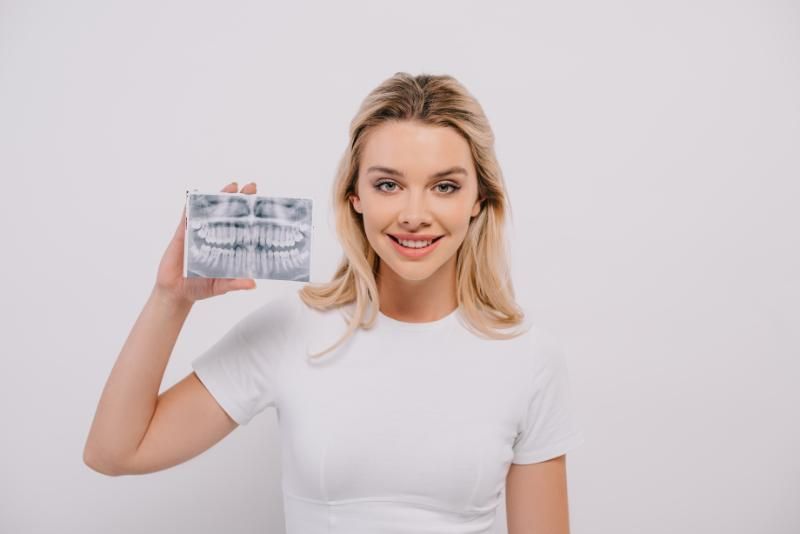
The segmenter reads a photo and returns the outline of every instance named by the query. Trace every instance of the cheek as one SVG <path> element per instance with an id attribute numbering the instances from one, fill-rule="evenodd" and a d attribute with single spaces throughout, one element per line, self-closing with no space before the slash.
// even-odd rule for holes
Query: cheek
<path id="1" fill-rule="evenodd" d="M 450 210 L 447 215 L 443 220 L 447 224 L 450 231 L 454 234 L 458 235 L 465 234 L 471 221 L 471 206 L 458 206 L 458 208 Z"/>
<path id="2" fill-rule="evenodd" d="M 364 210 L 362 215 L 365 226 L 379 231 L 384 228 L 390 225 L 393 219 L 392 215 L 394 211 L 387 206 L 381 207 L 380 205 L 372 204 Z"/>
<path id="3" fill-rule="evenodd" d="M 386 226 L 383 221 L 377 220 L 374 217 L 370 218 L 364 217 L 364 228 L 367 240 L 368 240 L 373 248 L 385 247 L 389 243 L 383 243 L 384 234 L 383 230 Z"/>

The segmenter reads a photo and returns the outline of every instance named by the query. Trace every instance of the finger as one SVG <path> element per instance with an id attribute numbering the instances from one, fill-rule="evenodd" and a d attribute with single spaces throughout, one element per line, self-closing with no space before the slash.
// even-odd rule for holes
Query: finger
<path id="1" fill-rule="evenodd" d="M 219 279 L 217 280 L 220 293 L 226 293 L 230 291 L 255 289 L 256 285 L 255 281 L 252 279 Z"/>
<path id="2" fill-rule="evenodd" d="M 236 192 L 238 188 L 238 184 L 235 180 L 224 187 L 221 191 L 224 192 Z"/>
<path id="3" fill-rule="evenodd" d="M 251 182 L 242 187 L 242 188 L 240 192 L 246 194 L 252 194 L 256 193 L 256 191 L 257 187 L 255 182 Z"/>
<path id="4" fill-rule="evenodd" d="M 175 239 L 181 239 L 185 236 L 186 218 L 186 209 L 184 204 L 180 221 L 175 233 Z"/>
<path id="5" fill-rule="evenodd" d="M 256 285 L 255 280 L 251 279 L 236 279 L 231 282 L 235 289 L 240 290 L 244 290 L 255 289 Z"/>

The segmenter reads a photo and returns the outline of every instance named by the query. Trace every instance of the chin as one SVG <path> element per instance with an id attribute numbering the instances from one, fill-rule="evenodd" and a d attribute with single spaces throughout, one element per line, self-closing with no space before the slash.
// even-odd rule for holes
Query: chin
<path id="1" fill-rule="evenodd" d="M 380 259 L 385 268 L 395 274 L 397 277 L 410 282 L 417 282 L 426 280 L 435 274 L 443 265 L 423 264 L 422 262 L 399 265 L 388 262 L 383 258 Z"/>
<path id="2" fill-rule="evenodd" d="M 410 281 L 422 281 L 428 279 L 434 273 L 427 271 L 421 272 L 405 273 L 401 271 L 395 271 L 397 275 L 405 280 Z"/>

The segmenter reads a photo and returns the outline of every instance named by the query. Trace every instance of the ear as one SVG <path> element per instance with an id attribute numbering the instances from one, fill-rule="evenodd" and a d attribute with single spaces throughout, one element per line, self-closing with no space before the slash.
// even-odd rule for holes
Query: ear
<path id="1" fill-rule="evenodd" d="M 480 213 L 481 205 L 484 199 L 483 198 L 479 198 L 475 203 L 472 209 L 471 216 L 471 217 L 475 217 L 476 216 Z"/>
<path id="2" fill-rule="evenodd" d="M 360 203 L 360 199 L 359 197 L 355 195 L 351 195 L 350 198 L 352 204 L 354 208 L 358 213 L 362 213 L 361 210 Z"/>

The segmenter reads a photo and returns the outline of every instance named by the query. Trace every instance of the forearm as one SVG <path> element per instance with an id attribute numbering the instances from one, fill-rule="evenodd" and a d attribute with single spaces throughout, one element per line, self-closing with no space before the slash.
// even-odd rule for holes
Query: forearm
<path id="1" fill-rule="evenodd" d="M 181 329 L 191 309 L 191 303 L 174 299 L 154 288 L 133 327 L 112 369 L 101 396 L 84 450 L 84 460 L 104 468 L 110 468 L 119 459 L 131 454 L 136 450 L 146 432 L 156 407 L 160 387 L 167 364 Z"/>

